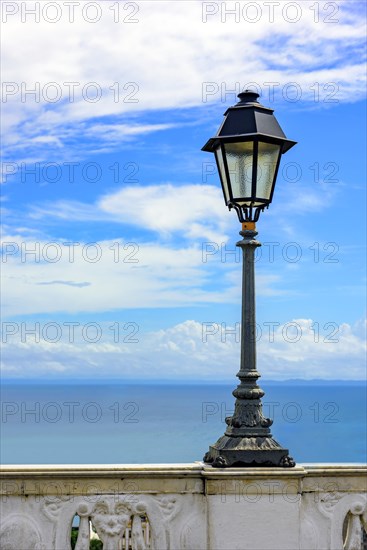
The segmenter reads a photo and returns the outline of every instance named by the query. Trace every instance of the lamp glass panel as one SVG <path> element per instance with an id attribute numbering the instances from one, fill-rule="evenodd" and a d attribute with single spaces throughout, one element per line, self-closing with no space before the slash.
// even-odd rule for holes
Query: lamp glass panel
<path id="1" fill-rule="evenodd" d="M 230 199 L 230 196 L 228 188 L 228 184 L 226 175 L 225 170 L 223 156 L 221 148 L 221 146 L 220 146 L 215 150 L 215 154 L 219 172 L 222 183 L 225 202 L 226 202 L 226 205 Z"/>
<path id="2" fill-rule="evenodd" d="M 258 155 L 257 176 L 256 197 L 260 199 L 270 200 L 271 192 L 276 168 L 280 152 L 280 145 L 262 142 L 258 142 Z"/>
<path id="3" fill-rule="evenodd" d="M 232 192 L 233 199 L 247 198 L 251 197 L 252 187 L 253 150 L 253 142 L 241 142 L 237 143 L 228 143 L 224 144 Z"/>

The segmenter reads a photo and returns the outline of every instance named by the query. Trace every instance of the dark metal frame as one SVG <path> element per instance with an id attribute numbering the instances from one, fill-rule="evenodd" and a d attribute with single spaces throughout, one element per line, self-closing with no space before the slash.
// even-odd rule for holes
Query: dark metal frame
<path id="1" fill-rule="evenodd" d="M 226 193 L 216 149 L 214 151 L 225 203 L 229 209 L 235 209 L 241 223 L 252 221 L 256 222 L 259 218 L 260 212 L 267 208 L 272 201 L 281 158 L 283 151 L 283 142 L 279 140 L 265 136 L 253 135 L 255 136 L 246 136 L 246 139 L 232 138 L 226 138 L 217 143 L 221 150 L 227 185 L 229 200 L 226 202 Z M 254 147 L 253 154 L 252 177 L 251 186 L 251 197 L 233 197 L 232 188 L 226 154 L 225 147 L 226 143 L 244 143 L 246 142 L 253 143 Z M 259 142 L 272 144 L 280 146 L 279 152 L 274 173 L 269 199 L 265 199 L 256 197 L 258 162 L 258 150 Z M 239 204 L 239 200 L 254 203 L 249 206 Z M 264 204 L 255 206 L 255 202 Z"/>
<path id="2" fill-rule="evenodd" d="M 235 105 L 227 109 L 224 115 L 225 117 L 216 135 L 208 140 L 202 149 L 204 151 L 215 153 L 216 162 L 220 176 L 225 202 L 229 209 L 235 209 L 241 222 L 256 222 L 261 212 L 272 202 L 281 156 L 297 143 L 287 139 L 273 114 L 273 110 L 263 106 L 256 100 L 259 96 L 255 91 L 247 90 L 238 95 L 240 101 Z M 251 197 L 233 197 L 231 182 L 228 167 L 226 152 L 224 146 L 229 143 L 252 142 L 254 147 L 253 156 Z M 268 143 L 281 146 L 274 173 L 269 199 L 258 198 L 255 196 L 257 180 L 258 160 L 258 142 Z M 218 160 L 217 150 L 219 146 L 222 154 L 224 170 L 225 174 L 222 174 Z M 228 190 L 229 198 L 226 197 L 225 186 Z M 246 201 L 248 205 L 239 204 Z M 228 182 L 222 181 L 224 176 Z"/>

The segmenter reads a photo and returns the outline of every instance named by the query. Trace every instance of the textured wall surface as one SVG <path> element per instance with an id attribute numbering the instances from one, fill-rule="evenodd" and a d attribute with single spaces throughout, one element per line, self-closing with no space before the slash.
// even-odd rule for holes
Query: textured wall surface
<path id="1" fill-rule="evenodd" d="M 70 550 L 73 525 L 79 524 L 75 550 L 89 550 L 90 538 L 101 539 L 104 550 L 204 550 L 208 549 L 217 550 L 361 550 L 363 534 L 367 524 L 366 468 L 361 465 L 333 465 L 311 464 L 290 469 L 272 468 L 240 468 L 216 469 L 199 462 L 192 464 L 97 466 L 6 466 L 2 467 L 0 547 L 4 550 Z"/>

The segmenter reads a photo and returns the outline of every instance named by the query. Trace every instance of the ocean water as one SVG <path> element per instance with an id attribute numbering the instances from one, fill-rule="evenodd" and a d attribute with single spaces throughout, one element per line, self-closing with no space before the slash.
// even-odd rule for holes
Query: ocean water
<path id="1" fill-rule="evenodd" d="M 1 387 L 1 464 L 160 463 L 190 462 L 202 459 L 210 444 L 214 443 L 225 431 L 224 418 L 233 412 L 234 399 L 231 393 L 236 384 L 180 384 L 96 383 L 71 382 L 67 383 L 28 383 L 3 381 Z M 289 450 L 296 462 L 366 462 L 366 385 L 362 383 L 308 383 L 299 381 L 290 383 L 261 383 L 266 394 L 263 400 L 264 413 L 275 420 L 271 431 L 276 440 Z"/>

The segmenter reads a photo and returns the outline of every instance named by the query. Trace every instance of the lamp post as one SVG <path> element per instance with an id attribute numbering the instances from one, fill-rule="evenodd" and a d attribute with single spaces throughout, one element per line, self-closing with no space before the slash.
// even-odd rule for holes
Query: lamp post
<path id="1" fill-rule="evenodd" d="M 271 203 L 281 156 L 297 143 L 287 139 L 273 114 L 273 110 L 262 106 L 257 100 L 260 94 L 247 90 L 238 95 L 240 101 L 224 113 L 225 118 L 216 136 L 208 140 L 202 150 L 214 153 L 221 181 L 225 201 L 229 209 L 234 208 L 243 227 L 239 234 L 244 238 L 236 244 L 242 249 L 243 256 L 241 350 L 240 371 L 236 374 L 241 382 L 233 392 L 236 402 L 233 416 L 225 419 L 227 426 L 225 433 L 209 450 L 204 457 L 204 461 L 215 467 L 246 466 L 269 466 L 292 467 L 296 464 L 289 455 L 287 450 L 273 439 L 270 430 L 273 421 L 263 416 L 261 400 L 265 393 L 256 383 L 260 376 L 256 366 L 254 256 L 256 248 L 262 245 L 256 240 L 257 232 L 255 226 L 261 211 Z"/>

